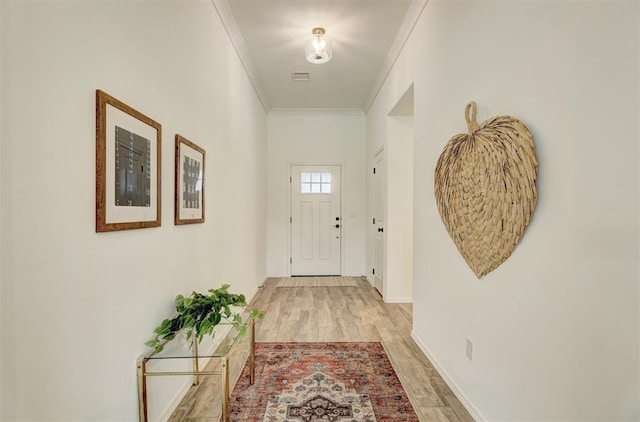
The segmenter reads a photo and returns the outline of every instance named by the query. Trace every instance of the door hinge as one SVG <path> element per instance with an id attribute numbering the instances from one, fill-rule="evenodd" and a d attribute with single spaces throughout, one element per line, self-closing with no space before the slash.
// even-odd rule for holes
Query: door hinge
<path id="1" fill-rule="evenodd" d="M 372 224 L 376 224 L 376 219 L 375 218 L 371 219 L 373 220 Z"/>
<path id="2" fill-rule="evenodd" d="M 373 168 L 373 174 L 376 174 L 376 168 Z"/>
<path id="3" fill-rule="evenodd" d="M 290 264 L 292 264 L 292 259 L 290 256 Z"/>
<path id="4" fill-rule="evenodd" d="M 375 275 L 375 268 L 372 268 L 372 274 Z"/>
<path id="5" fill-rule="evenodd" d="M 290 175 L 290 183 L 292 183 L 292 178 Z"/>
<path id="6" fill-rule="evenodd" d="M 290 217 L 290 225 L 292 222 L 292 217 Z"/>

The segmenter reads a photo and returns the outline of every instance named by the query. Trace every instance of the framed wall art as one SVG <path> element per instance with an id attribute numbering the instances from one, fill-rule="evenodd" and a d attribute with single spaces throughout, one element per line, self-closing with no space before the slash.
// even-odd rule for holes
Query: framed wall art
<path id="1" fill-rule="evenodd" d="M 204 185 L 205 155 L 205 150 L 176 133 L 175 140 L 175 212 L 174 223 L 177 225 L 199 223 L 204 223 L 205 217 L 204 211 L 205 207 Z"/>
<path id="2" fill-rule="evenodd" d="M 122 102 L 100 90 L 96 90 L 96 232 L 104 232 L 161 226 L 161 125 L 157 122 Z"/>

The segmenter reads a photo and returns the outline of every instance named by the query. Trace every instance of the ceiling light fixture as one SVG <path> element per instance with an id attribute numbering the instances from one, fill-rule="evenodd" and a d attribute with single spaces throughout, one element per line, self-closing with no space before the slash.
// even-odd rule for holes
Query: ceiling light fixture
<path id="1" fill-rule="evenodd" d="M 305 56 L 308 62 L 315 64 L 321 64 L 330 61 L 332 57 L 331 41 L 325 36 L 325 29 L 321 27 L 317 27 L 312 30 L 313 38 L 305 45 Z"/>

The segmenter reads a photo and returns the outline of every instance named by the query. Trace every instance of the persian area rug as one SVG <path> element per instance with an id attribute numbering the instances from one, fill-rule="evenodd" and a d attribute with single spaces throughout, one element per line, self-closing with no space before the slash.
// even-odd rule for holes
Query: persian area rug
<path id="1" fill-rule="evenodd" d="M 418 418 L 381 344 L 377 343 L 256 343 L 256 383 L 250 386 L 248 364 L 244 369 L 232 393 L 230 401 L 231 421 L 256 422 L 400 422 L 419 422 Z"/>

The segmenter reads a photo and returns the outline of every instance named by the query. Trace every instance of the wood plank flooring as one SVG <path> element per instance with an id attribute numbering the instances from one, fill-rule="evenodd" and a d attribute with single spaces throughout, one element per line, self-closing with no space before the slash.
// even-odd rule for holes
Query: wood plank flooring
<path id="1" fill-rule="evenodd" d="M 410 337 L 412 322 L 412 306 L 408 304 L 385 304 L 376 290 L 363 278 L 336 278 L 331 284 L 339 287 L 281 287 L 291 283 L 291 279 L 270 278 L 266 281 L 250 304 L 251 308 L 255 307 L 265 312 L 265 318 L 256 324 L 256 342 L 363 342 L 378 341 L 382 343 L 421 421 L 435 421 L 472 422 L 473 418 L 464 408 Z M 170 421 L 204 420 L 189 412 L 189 406 L 181 406 L 180 415 L 174 414 Z M 354 285 L 356 287 L 340 287 L 339 285 Z"/>

